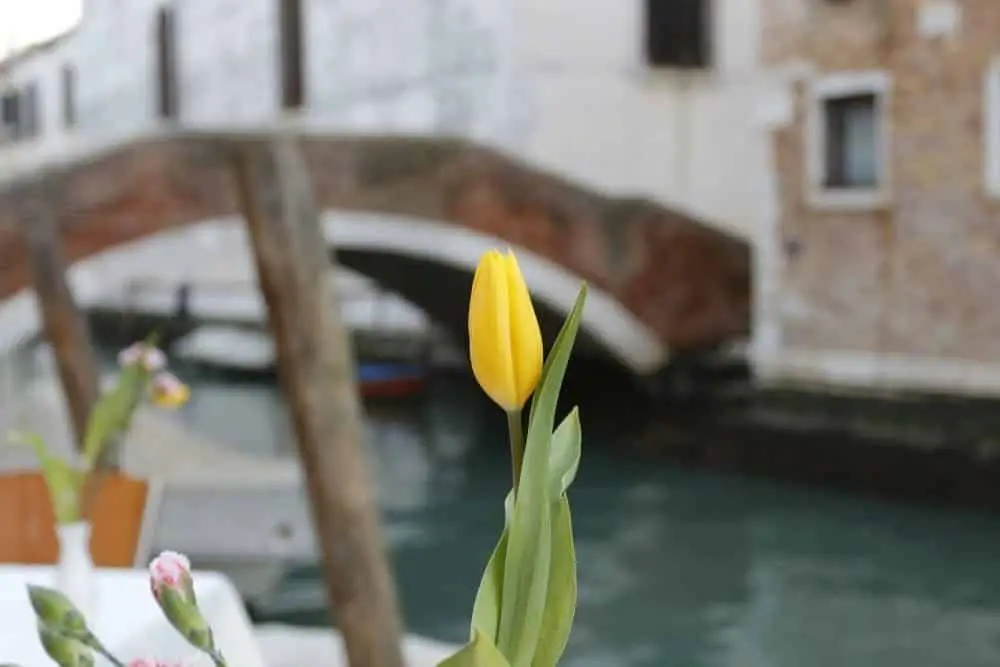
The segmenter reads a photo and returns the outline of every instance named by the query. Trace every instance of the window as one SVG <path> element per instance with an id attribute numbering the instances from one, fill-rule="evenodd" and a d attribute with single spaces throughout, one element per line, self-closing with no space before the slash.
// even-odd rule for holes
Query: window
<path id="1" fill-rule="evenodd" d="M 279 0 L 279 26 L 281 98 L 281 106 L 286 109 L 300 108 L 305 103 L 304 54 L 302 38 L 303 17 L 301 0 Z"/>
<path id="2" fill-rule="evenodd" d="M 20 112 L 19 95 L 16 91 L 4 93 L 0 100 L 0 125 L 2 129 L 0 136 L 3 140 L 17 140 L 20 136 Z"/>
<path id="3" fill-rule="evenodd" d="M 710 66 L 712 42 L 712 23 L 711 0 L 646 0 L 645 29 L 645 46 L 647 63 L 651 65 L 684 68 L 704 68 Z"/>
<path id="4" fill-rule="evenodd" d="M 986 189 L 992 196 L 1000 198 L 1000 56 L 996 56 L 991 63 L 986 72 L 984 97 L 985 107 L 983 115 L 985 150 L 985 175 Z"/>
<path id="5" fill-rule="evenodd" d="M 826 76 L 811 85 L 806 147 L 809 199 L 813 205 L 841 208 L 870 208 L 885 205 L 888 195 L 888 135 L 887 102 L 889 90 L 889 77 L 881 72 L 846 72 Z"/>
<path id="6" fill-rule="evenodd" d="M 869 93 L 828 99 L 824 101 L 824 116 L 826 143 L 825 188 L 872 188 L 877 186 L 877 129 L 876 116 L 877 112 L 876 95 Z"/>
<path id="7" fill-rule="evenodd" d="M 6 92 L 0 95 L 0 141 L 13 141 L 33 138 L 40 135 L 39 96 L 37 83 L 32 82 Z"/>
<path id="8" fill-rule="evenodd" d="M 179 111 L 176 72 L 176 54 L 174 14 L 172 8 L 162 7 L 157 11 L 156 28 L 157 95 L 159 117 L 163 119 L 172 119 L 177 117 Z"/>
<path id="9" fill-rule="evenodd" d="M 62 95 L 62 107 L 63 123 L 65 127 L 70 128 L 74 127 L 76 122 L 76 91 L 76 75 L 75 68 L 71 65 L 65 65 L 62 69 L 61 75 Z"/>

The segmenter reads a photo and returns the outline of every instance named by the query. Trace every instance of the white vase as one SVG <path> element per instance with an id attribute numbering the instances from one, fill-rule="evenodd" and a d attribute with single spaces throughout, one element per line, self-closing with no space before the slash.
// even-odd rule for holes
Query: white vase
<path id="1" fill-rule="evenodd" d="M 66 596 L 83 614 L 89 621 L 95 609 L 95 596 L 96 590 L 95 569 L 90 550 L 91 525 L 87 522 L 56 525 L 59 545 L 59 555 L 56 571 L 56 588 Z"/>

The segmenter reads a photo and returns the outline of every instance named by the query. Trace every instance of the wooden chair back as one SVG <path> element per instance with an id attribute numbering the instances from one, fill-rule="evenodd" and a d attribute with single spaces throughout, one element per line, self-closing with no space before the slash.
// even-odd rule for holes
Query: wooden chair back
<path id="1" fill-rule="evenodd" d="M 59 548 L 56 533 L 54 516 L 43 476 L 37 471 L 0 473 L 0 563 L 53 564 L 57 561 Z M 116 472 L 107 476 L 94 502 L 91 520 L 91 553 L 96 566 L 132 568 L 142 529 L 148 490 L 148 483 Z"/>

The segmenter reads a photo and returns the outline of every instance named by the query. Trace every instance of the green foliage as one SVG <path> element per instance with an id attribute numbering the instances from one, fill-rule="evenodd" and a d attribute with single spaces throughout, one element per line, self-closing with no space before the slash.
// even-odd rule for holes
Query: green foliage
<path id="1" fill-rule="evenodd" d="M 438 667 L 510 667 L 510 664 L 491 641 L 479 632 L 473 631 L 472 641 L 458 652 L 440 663 Z"/>
<path id="2" fill-rule="evenodd" d="M 10 435 L 11 443 L 28 446 L 33 448 L 41 466 L 43 475 L 48 489 L 56 521 L 61 524 L 65 524 L 79 521 L 81 512 L 80 495 L 85 474 L 69 465 L 66 461 L 50 453 L 44 440 L 38 434 L 15 432 Z"/>
<path id="3" fill-rule="evenodd" d="M 533 398 L 519 486 L 505 504 L 505 527 L 485 569 L 473 608 L 471 640 L 461 651 L 442 663 L 440 667 L 488 667 L 507 665 L 514 667 L 555 667 L 564 651 L 572 625 L 577 596 L 575 555 L 569 502 L 566 493 L 577 472 L 581 451 L 581 430 L 578 410 L 574 408 L 553 432 L 559 394 L 580 323 L 587 292 L 584 286 L 546 361 L 538 389 Z"/>
<path id="4" fill-rule="evenodd" d="M 144 395 L 150 380 L 150 375 L 140 362 L 121 369 L 114 386 L 100 398 L 94 406 L 89 417 L 83 444 L 84 461 L 87 470 L 93 470 L 108 446 L 128 430 L 135 412 Z M 155 347 L 156 334 L 143 343 L 150 348 Z"/>
<path id="5" fill-rule="evenodd" d="M 52 454 L 42 437 L 34 433 L 12 432 L 9 437 L 13 444 L 29 446 L 35 451 L 48 489 L 56 521 L 62 525 L 83 520 L 83 490 L 87 477 L 95 468 L 108 447 L 129 429 L 134 414 L 144 396 L 150 380 L 150 375 L 140 362 L 124 367 L 118 375 L 115 385 L 101 396 L 91 411 L 84 436 L 82 462 L 77 466 Z M 154 333 L 144 344 L 151 347 L 155 345 L 156 337 Z"/>

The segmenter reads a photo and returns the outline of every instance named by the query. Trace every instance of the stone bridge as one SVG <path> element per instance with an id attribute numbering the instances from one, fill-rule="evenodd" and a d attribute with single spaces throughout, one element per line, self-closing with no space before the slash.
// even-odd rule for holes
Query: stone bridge
<path id="1" fill-rule="evenodd" d="M 747 335 L 750 321 L 750 252 L 747 244 L 696 220 L 648 201 L 610 198 L 533 168 L 490 149 L 460 139 L 338 136 L 301 133 L 297 136 L 311 173 L 315 200 L 323 212 L 325 231 L 341 262 L 426 309 L 430 316 L 458 331 L 463 328 L 472 268 L 485 248 L 510 246 L 518 253 L 547 334 L 552 335 L 571 304 L 581 279 L 593 286 L 583 333 L 636 373 L 652 373 L 666 361 L 670 350 L 702 349 Z M 152 137 L 83 153 L 0 185 L 0 299 L 31 285 L 23 232 L 37 215 L 53 215 L 59 224 L 65 256 L 74 263 L 170 229 L 240 216 L 233 154 L 242 146 L 267 140 L 265 134 L 181 133 Z M 347 224 L 332 212 L 364 212 Z"/>

